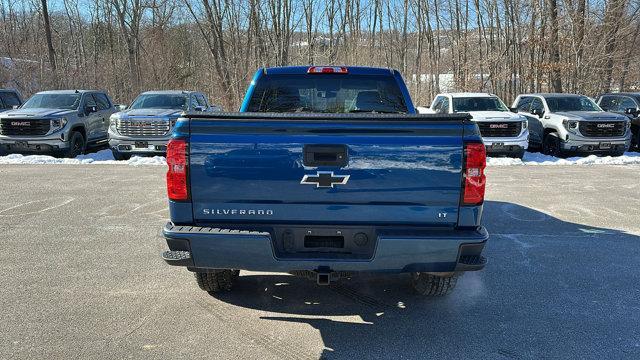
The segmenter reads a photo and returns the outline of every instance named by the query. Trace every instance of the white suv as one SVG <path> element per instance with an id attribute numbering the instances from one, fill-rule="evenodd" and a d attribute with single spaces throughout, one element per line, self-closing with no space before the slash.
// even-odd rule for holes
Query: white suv
<path id="1" fill-rule="evenodd" d="M 427 112 L 444 114 L 464 112 L 470 114 L 479 127 L 488 155 L 507 156 L 522 158 L 528 146 L 529 131 L 526 117 L 511 112 L 497 95 L 486 93 L 444 93 L 436 96 Z"/>
<path id="2" fill-rule="evenodd" d="M 574 94 L 547 93 L 543 94 L 521 94 L 515 99 L 513 106 L 519 113 L 527 117 L 529 121 L 530 137 L 530 144 L 532 148 L 541 148 L 543 153 L 555 156 L 564 156 L 570 153 L 581 154 L 591 154 L 620 155 L 629 149 L 631 139 L 630 122 L 627 117 L 602 110 L 595 102 L 586 96 Z"/>

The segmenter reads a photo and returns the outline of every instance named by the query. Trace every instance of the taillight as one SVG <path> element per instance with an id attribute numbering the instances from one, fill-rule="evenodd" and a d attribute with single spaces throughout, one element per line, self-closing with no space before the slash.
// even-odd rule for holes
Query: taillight
<path id="1" fill-rule="evenodd" d="M 168 167 L 167 178 L 167 184 L 168 196 L 170 200 L 179 201 L 188 200 L 187 164 L 187 142 L 182 139 L 171 139 L 167 145 L 167 154 L 166 158 Z"/>
<path id="2" fill-rule="evenodd" d="M 347 74 L 349 70 L 345 67 L 341 67 L 321 66 L 313 66 L 308 68 L 307 73 L 310 74 L 325 74 L 329 73 L 340 74 Z"/>
<path id="3" fill-rule="evenodd" d="M 484 172 L 486 165 L 486 149 L 483 143 L 465 143 L 465 151 L 464 178 L 463 193 L 463 205 L 478 205 L 483 203 L 484 199 L 486 178 Z"/>

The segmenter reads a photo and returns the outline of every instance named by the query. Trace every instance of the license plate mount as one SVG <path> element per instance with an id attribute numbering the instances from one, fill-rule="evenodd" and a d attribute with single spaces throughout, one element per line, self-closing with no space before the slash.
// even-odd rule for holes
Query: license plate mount
<path id="1" fill-rule="evenodd" d="M 504 143 L 502 142 L 498 142 L 496 143 L 492 143 L 491 148 L 496 149 L 503 149 L 504 147 Z"/>
<path id="2" fill-rule="evenodd" d="M 136 141 L 135 143 L 135 147 L 138 148 L 148 148 L 148 142 L 144 141 Z"/>
<path id="3" fill-rule="evenodd" d="M 23 148 L 28 148 L 28 142 L 26 141 L 16 141 L 15 144 L 16 147 Z"/>
<path id="4" fill-rule="evenodd" d="M 611 147 L 611 143 L 609 142 L 602 142 L 599 144 L 599 148 L 602 149 L 610 149 Z"/>

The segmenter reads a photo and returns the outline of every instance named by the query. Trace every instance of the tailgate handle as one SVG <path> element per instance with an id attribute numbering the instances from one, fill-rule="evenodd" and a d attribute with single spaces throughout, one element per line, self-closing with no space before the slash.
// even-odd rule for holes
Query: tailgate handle
<path id="1" fill-rule="evenodd" d="M 329 166 L 343 167 L 348 165 L 348 153 L 346 145 L 304 145 L 303 150 L 304 155 L 303 164 L 310 167 Z"/>

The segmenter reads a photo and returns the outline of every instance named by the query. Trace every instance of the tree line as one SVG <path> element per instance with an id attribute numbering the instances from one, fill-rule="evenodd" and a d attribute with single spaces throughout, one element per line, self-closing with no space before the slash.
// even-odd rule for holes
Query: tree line
<path id="1" fill-rule="evenodd" d="M 574 92 L 593 96 L 609 90 L 634 90 L 640 88 L 640 65 L 634 60 L 638 46 L 640 0 L 249 0 L 28 0 L 22 1 L 0 0 L 0 80 L 3 86 L 15 87 L 26 95 L 50 88 L 98 88 L 107 90 L 117 102 L 128 103 L 141 91 L 152 89 L 195 89 L 208 93 L 212 101 L 229 110 L 237 108 L 254 71 L 263 66 L 320 64 L 340 64 L 393 67 L 401 71 L 417 104 L 426 105 L 436 93 L 444 90 L 494 92 L 509 102 L 520 92 Z"/>

